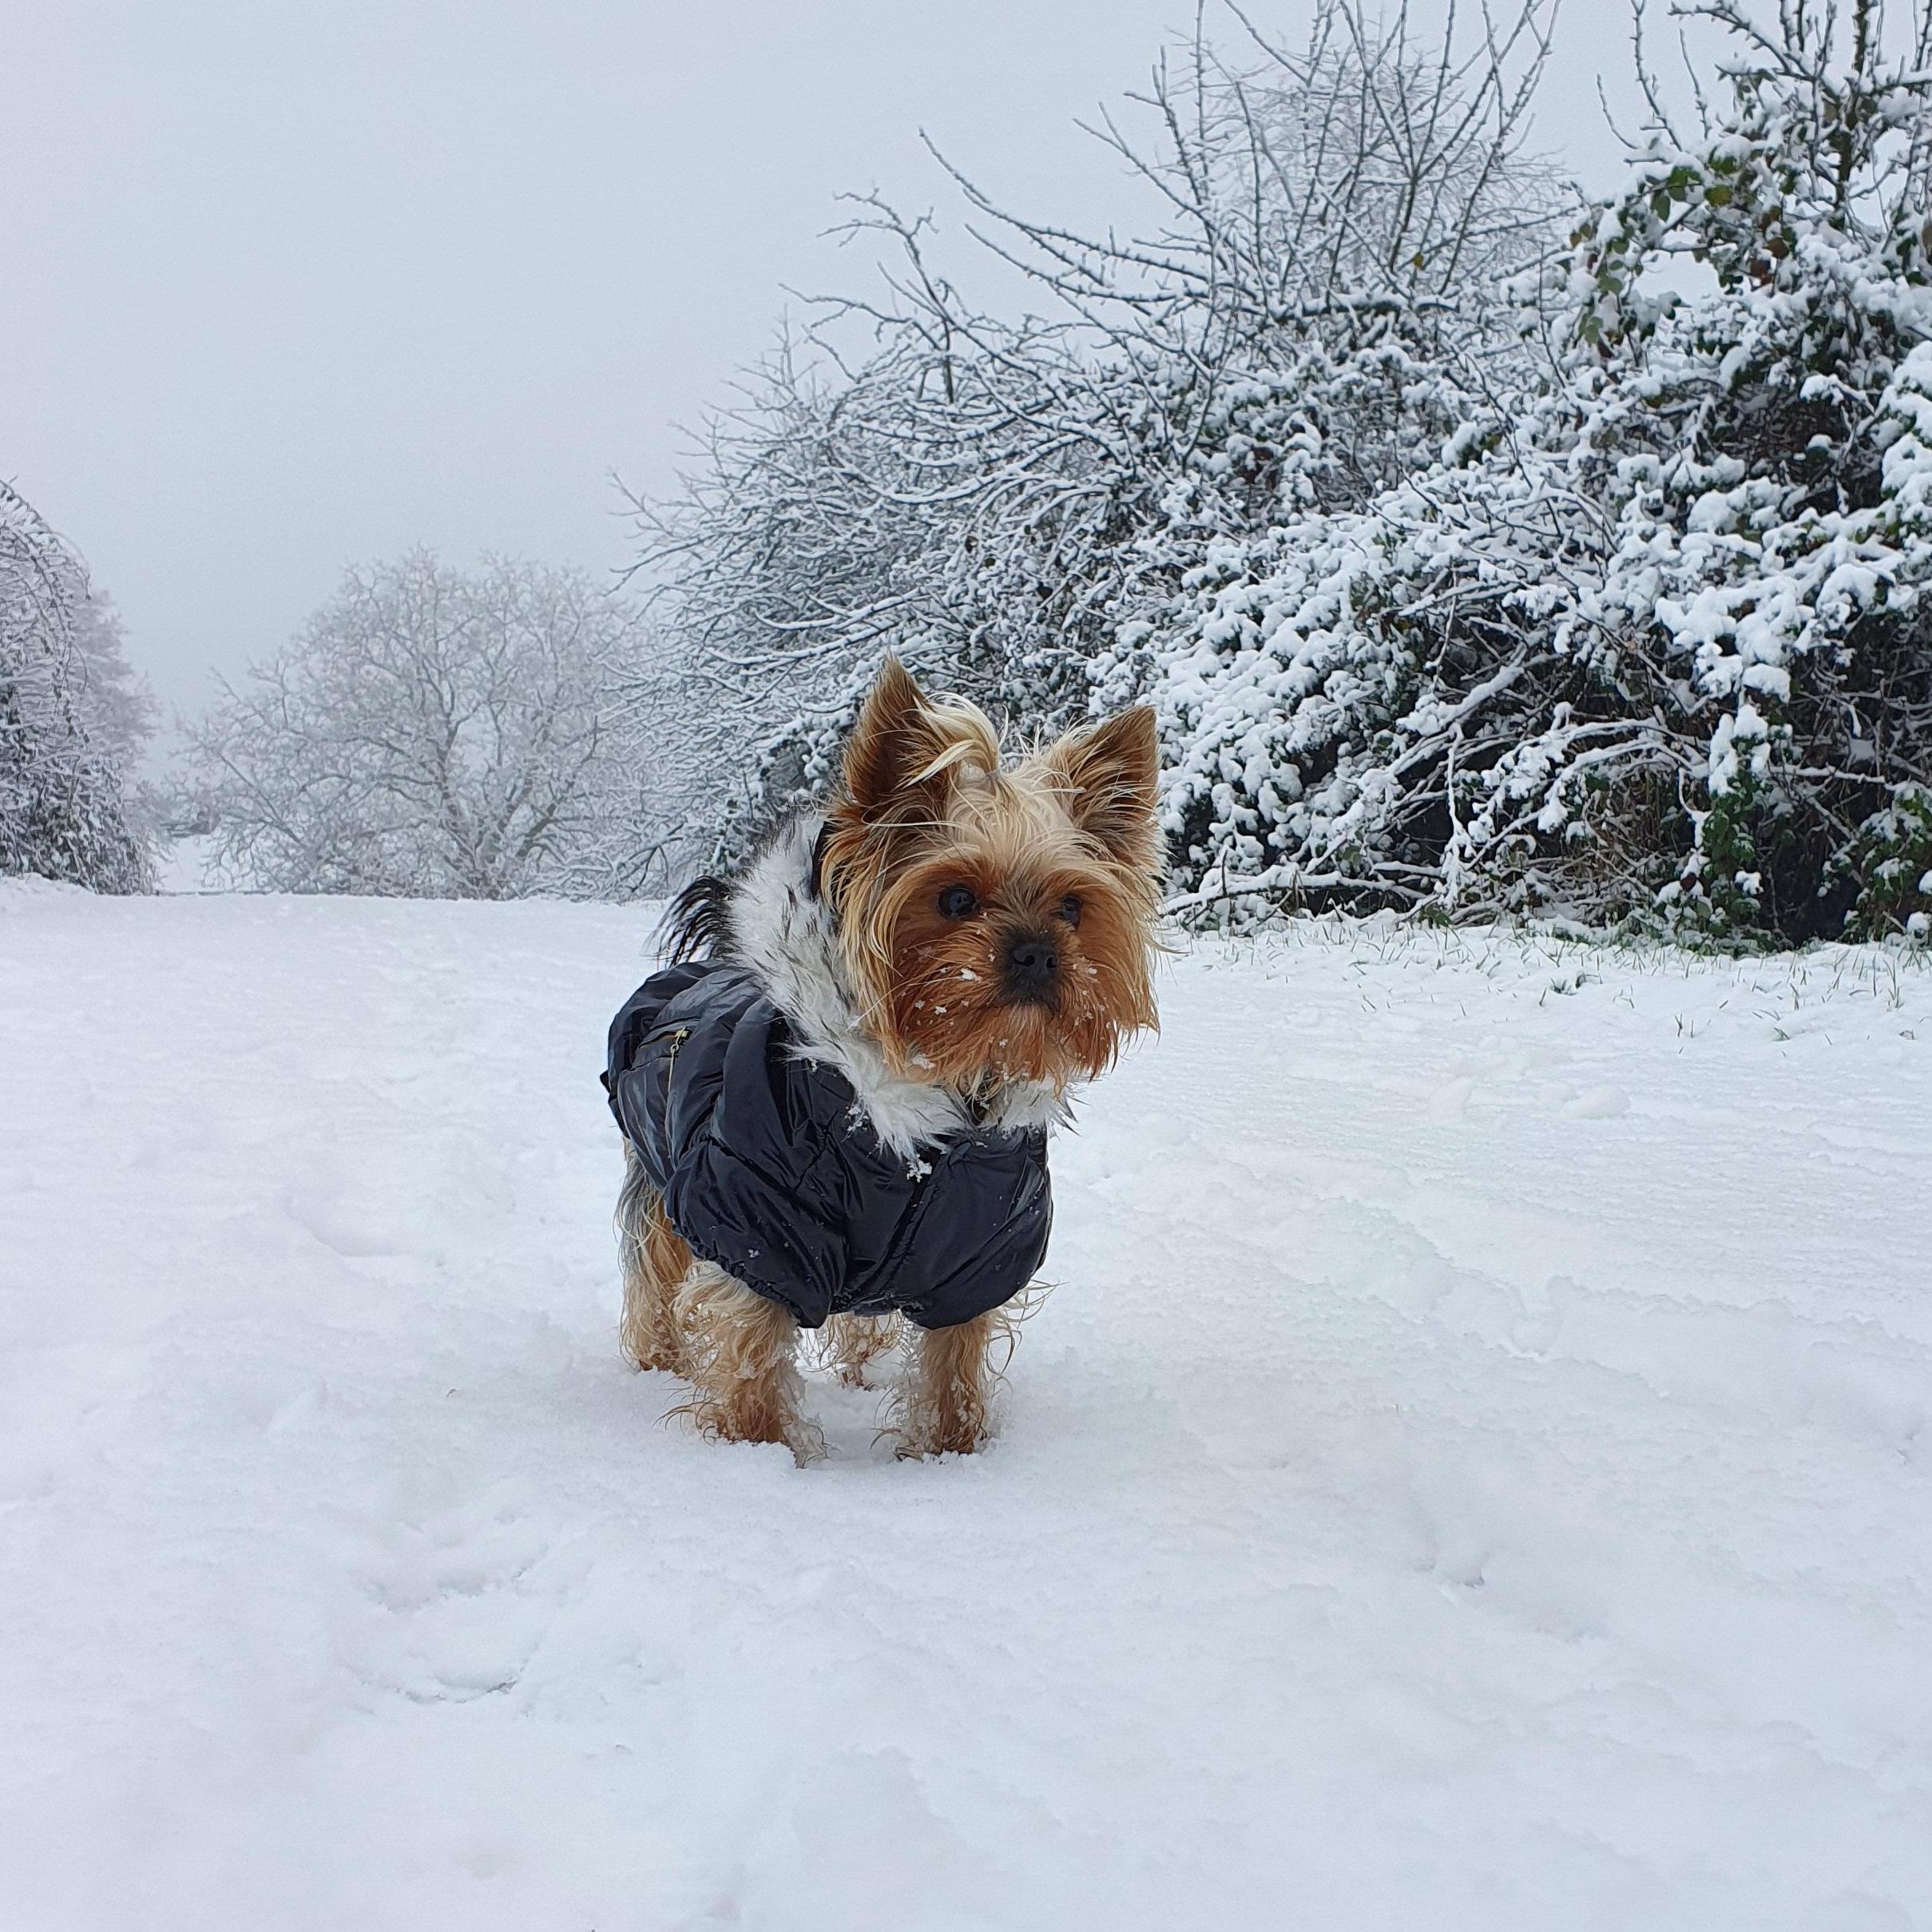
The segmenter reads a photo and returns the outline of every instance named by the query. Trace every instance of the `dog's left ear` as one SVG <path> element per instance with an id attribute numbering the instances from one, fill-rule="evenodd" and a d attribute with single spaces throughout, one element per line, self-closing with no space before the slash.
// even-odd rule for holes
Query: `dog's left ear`
<path id="1" fill-rule="evenodd" d="M 1101 845 L 1115 863 L 1137 872 L 1150 873 L 1158 870 L 1160 843 L 1156 817 L 1159 761 L 1155 716 L 1151 707 L 1137 706 L 1102 723 L 1069 732 L 1051 748 L 1047 760 L 1074 823 Z"/>

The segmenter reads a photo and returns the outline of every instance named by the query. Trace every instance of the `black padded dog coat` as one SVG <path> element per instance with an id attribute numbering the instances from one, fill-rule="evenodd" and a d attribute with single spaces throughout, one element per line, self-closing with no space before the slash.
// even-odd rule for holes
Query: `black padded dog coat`
<path id="1" fill-rule="evenodd" d="M 956 1326 L 1008 1301 L 1030 1280 L 1046 1252 L 1052 1215 L 1044 1129 L 961 1129 L 910 1157 L 883 1144 L 842 1073 L 798 1055 L 784 1015 L 744 966 L 724 960 L 673 966 L 647 980 L 613 1021 L 603 1081 L 614 1117 L 660 1195 L 670 1224 L 692 1249 L 815 1329 L 832 1313 L 903 1313 L 926 1329 Z"/>

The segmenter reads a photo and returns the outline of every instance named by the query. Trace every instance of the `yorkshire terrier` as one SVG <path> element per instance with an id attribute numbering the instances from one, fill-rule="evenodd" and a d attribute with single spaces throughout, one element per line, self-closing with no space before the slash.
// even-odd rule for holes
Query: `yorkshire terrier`
<path id="1" fill-rule="evenodd" d="M 1129 1036 L 1157 1024 L 1152 981 L 1160 875 L 1153 716 L 1137 708 L 1009 763 L 987 716 L 962 698 L 928 696 L 889 657 L 845 747 L 840 781 L 824 807 L 784 823 L 736 877 L 698 880 L 672 908 L 669 966 L 640 988 L 613 1022 L 605 1084 L 626 1145 L 626 1175 L 618 1204 L 625 1352 L 640 1369 L 668 1369 L 692 1385 L 684 1412 L 712 1438 L 787 1444 L 802 1461 L 822 1446 L 801 1406 L 799 1329 L 823 1329 L 822 1354 L 847 1386 L 866 1386 L 873 1363 L 890 1352 L 904 1365 L 888 1425 L 902 1455 L 974 1451 L 989 1435 L 993 1389 L 1014 1339 L 1014 1302 L 1043 1259 L 1050 1219 L 1045 1141 L 1073 1087 L 1106 1071 Z"/>

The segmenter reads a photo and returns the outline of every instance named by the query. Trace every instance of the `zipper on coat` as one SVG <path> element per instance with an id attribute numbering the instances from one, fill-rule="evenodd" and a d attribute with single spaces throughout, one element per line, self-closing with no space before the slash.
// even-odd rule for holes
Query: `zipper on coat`
<path id="1" fill-rule="evenodd" d="M 665 1062 L 664 1089 L 667 1103 L 669 1097 L 676 1059 L 683 1043 L 690 1036 L 691 1027 L 680 1026 L 668 1033 L 669 1047 Z"/>

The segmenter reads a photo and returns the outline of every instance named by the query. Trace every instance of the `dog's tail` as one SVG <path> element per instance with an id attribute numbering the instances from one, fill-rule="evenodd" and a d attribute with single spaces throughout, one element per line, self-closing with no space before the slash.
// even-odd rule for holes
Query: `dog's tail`
<path id="1" fill-rule="evenodd" d="M 708 875 L 691 881 L 674 897 L 665 913 L 661 933 L 664 956 L 673 963 L 726 958 L 732 950 L 732 929 L 730 913 L 731 881 Z"/>

